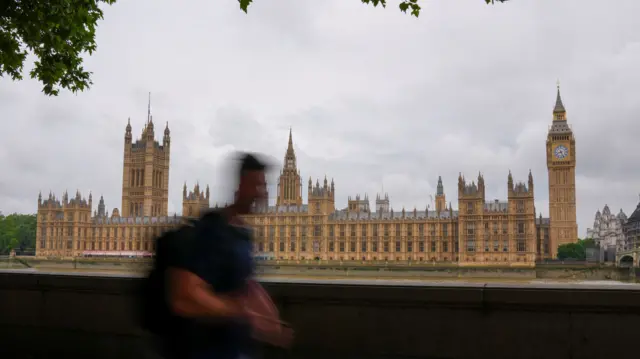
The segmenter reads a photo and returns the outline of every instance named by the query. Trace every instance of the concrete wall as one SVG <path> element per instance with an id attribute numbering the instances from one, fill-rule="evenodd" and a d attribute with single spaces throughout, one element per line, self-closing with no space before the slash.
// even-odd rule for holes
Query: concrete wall
<path id="1" fill-rule="evenodd" d="M 634 357 L 638 355 L 635 345 L 640 314 L 640 288 L 635 285 L 606 286 L 568 285 L 552 286 L 441 283 L 427 286 L 416 282 L 324 280 L 290 280 L 264 283 L 281 308 L 284 317 L 293 324 L 297 334 L 295 347 L 289 352 L 267 351 L 267 358 L 433 358 L 574 358 Z M 132 299 L 140 279 L 135 277 L 46 274 L 0 271 L 0 357 L 13 359 L 46 358 L 84 359 L 115 358 L 154 358 L 148 339 L 135 325 Z"/>

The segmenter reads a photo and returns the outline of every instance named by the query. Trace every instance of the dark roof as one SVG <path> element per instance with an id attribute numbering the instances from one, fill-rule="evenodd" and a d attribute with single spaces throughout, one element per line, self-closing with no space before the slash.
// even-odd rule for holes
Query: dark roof
<path id="1" fill-rule="evenodd" d="M 558 86 L 556 102 L 553 113 L 562 113 L 566 112 L 561 98 L 559 87 Z"/>
<path id="2" fill-rule="evenodd" d="M 640 222 L 640 202 L 637 207 L 633 213 L 629 217 L 627 221 L 627 223 L 635 223 Z"/>

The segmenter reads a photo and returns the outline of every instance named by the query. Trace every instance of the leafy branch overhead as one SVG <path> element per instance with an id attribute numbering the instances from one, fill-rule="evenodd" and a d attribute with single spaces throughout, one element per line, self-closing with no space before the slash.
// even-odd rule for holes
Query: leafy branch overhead
<path id="1" fill-rule="evenodd" d="M 102 6 L 114 4 L 117 0 L 0 0 L 0 77 L 9 77 L 15 81 L 23 79 L 23 72 L 27 55 L 33 55 L 35 60 L 34 65 L 29 74 L 32 79 L 37 79 L 42 85 L 42 93 L 52 96 L 58 95 L 61 89 L 69 90 L 75 93 L 89 88 L 92 84 L 91 77 L 92 73 L 84 68 L 82 56 L 86 53 L 91 54 L 98 48 L 95 39 L 97 24 L 103 17 Z M 402 0 L 399 5 L 401 11 L 418 17 L 421 10 L 417 0 Z M 363 3 L 386 8 L 387 0 L 359 0 Z M 237 0 L 245 13 L 253 0 Z M 503 2 L 508 0 L 478 0 L 488 3 Z"/>
<path id="2" fill-rule="evenodd" d="M 9 76 L 14 80 L 21 80 L 27 54 L 35 55 L 34 67 L 30 72 L 30 77 L 39 80 L 43 85 L 43 92 L 48 95 L 57 95 L 61 87 L 75 92 L 89 88 L 91 84 L 91 73 L 83 68 L 82 53 L 92 54 L 96 49 L 95 35 L 97 22 L 104 16 L 100 7 L 101 3 L 113 4 L 116 0 L 4 0 L 0 6 L 0 76 Z"/>
<path id="3" fill-rule="evenodd" d="M 404 13 L 411 12 L 409 13 L 417 18 L 420 14 L 421 8 L 417 0 L 403 0 L 399 5 L 399 9 Z M 386 8 L 387 0 L 359 0 L 365 4 L 372 4 L 375 8 L 379 5 L 384 8 Z M 249 5 L 254 1 L 252 0 L 239 0 L 240 8 L 246 13 L 247 13 Z M 482 0 L 489 4 L 494 4 L 495 2 L 499 2 L 503 3 L 509 0 Z"/>

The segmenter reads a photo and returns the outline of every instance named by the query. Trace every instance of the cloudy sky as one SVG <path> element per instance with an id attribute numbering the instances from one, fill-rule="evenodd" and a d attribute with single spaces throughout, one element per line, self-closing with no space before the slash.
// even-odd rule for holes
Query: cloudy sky
<path id="1" fill-rule="evenodd" d="M 95 84 L 90 91 L 76 95 L 65 93 L 55 99 L 42 96 L 38 82 L 0 80 L 0 212 L 36 212 L 38 191 L 61 193 L 66 189 L 105 197 L 107 208 L 120 207 L 124 129 L 129 116 L 136 136 L 146 120 L 147 93 L 151 91 L 154 121 L 161 129 L 168 120 L 172 136 L 169 212 L 181 212 L 182 183 L 211 184 L 213 198 L 222 202 L 230 197 L 220 172 L 231 150 L 250 150 L 265 153 L 281 164 L 290 125 L 305 185 L 309 178 L 335 178 L 338 205 L 344 206 L 349 195 L 388 191 L 394 209 L 424 207 L 431 201 L 439 174 L 443 178 L 446 194 L 456 207 L 456 184 L 459 171 L 473 178 L 482 170 L 487 187 L 487 199 L 506 199 L 506 184 L 509 168 L 517 180 L 525 180 L 529 169 L 533 171 L 537 209 L 547 215 L 548 201 L 545 142 L 556 94 L 556 80 L 560 79 L 564 103 L 577 140 L 578 217 L 581 236 L 592 223 L 594 212 L 607 204 L 616 212 L 623 208 L 629 215 L 637 205 L 640 191 L 640 22 L 640 0 L 615 0 L 615 5 L 597 0 L 520 0 L 488 7 L 482 0 L 423 0 L 423 15 L 418 19 L 399 13 L 393 0 L 387 10 L 363 5 L 357 0 L 256 0 L 247 15 L 240 11 L 236 0 L 214 1 L 137 0 L 122 1 L 107 9 L 98 31 L 98 52 L 86 60 Z"/>

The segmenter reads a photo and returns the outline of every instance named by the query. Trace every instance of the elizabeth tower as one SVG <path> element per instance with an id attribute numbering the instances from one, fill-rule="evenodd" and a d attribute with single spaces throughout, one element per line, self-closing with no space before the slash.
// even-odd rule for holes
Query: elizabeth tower
<path id="1" fill-rule="evenodd" d="M 550 250 L 552 258 L 556 258 L 559 245 L 576 242 L 578 238 L 576 208 L 576 185 L 575 180 L 576 152 L 575 139 L 572 131 L 567 122 L 566 112 L 561 99 L 560 90 L 558 85 L 556 102 L 553 112 L 553 121 L 548 133 L 546 144 L 546 152 L 549 181 L 549 207 L 550 229 Z"/>

